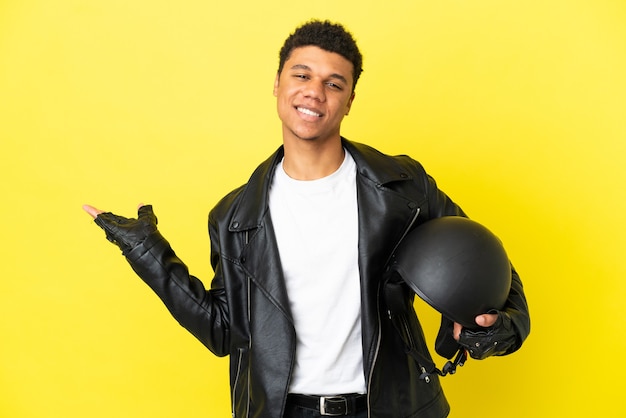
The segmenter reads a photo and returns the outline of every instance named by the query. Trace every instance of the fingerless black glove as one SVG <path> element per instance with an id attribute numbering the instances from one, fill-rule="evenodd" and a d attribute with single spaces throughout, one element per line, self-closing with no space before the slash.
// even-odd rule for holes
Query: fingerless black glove
<path id="1" fill-rule="evenodd" d="M 108 212 L 101 213 L 95 218 L 94 222 L 105 231 L 107 239 L 118 246 L 122 250 L 122 254 L 126 256 L 130 251 L 145 240 L 149 235 L 157 230 L 157 219 L 153 212 L 152 205 L 141 206 L 138 210 L 138 219 L 127 218 Z"/>
<path id="2" fill-rule="evenodd" d="M 463 328 L 458 343 L 467 350 L 470 356 L 475 359 L 481 360 L 487 357 L 495 355 L 504 355 L 516 344 L 517 336 L 510 317 L 506 312 L 499 311 L 497 320 L 491 327 L 479 329 L 471 329 Z"/>

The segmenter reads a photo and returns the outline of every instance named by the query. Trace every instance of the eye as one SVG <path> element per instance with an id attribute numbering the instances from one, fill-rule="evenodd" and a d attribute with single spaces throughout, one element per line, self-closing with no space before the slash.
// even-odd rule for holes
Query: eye
<path id="1" fill-rule="evenodd" d="M 336 83 L 332 82 L 328 82 L 327 85 L 329 87 L 332 89 L 337 90 L 343 90 L 343 87 L 340 85 Z"/>

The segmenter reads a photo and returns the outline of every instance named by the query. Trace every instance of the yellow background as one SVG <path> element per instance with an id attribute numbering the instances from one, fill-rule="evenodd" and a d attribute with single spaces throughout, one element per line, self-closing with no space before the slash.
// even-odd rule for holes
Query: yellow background
<path id="1" fill-rule="evenodd" d="M 470 216 L 491 228 L 503 240 L 525 284 L 533 319 L 531 335 L 522 350 L 513 356 L 470 362 L 455 375 L 442 380 L 453 408 L 452 417 L 618 417 L 625 411 L 623 355 L 626 351 L 625 183 L 626 125 L 626 3 L 622 0 L 445 0 L 280 2 L 276 1 L 56 0 L 0 0 L 0 175 L 2 259 L 0 281 L 0 417 L 229 417 L 227 359 L 216 359 L 174 321 L 81 208 L 83 202 L 130 216 L 139 202 L 154 204 L 161 230 L 193 272 L 208 284 L 212 274 L 208 258 L 207 213 L 222 195 L 246 181 L 253 168 L 282 142 L 272 89 L 279 46 L 295 26 L 312 17 L 340 20 L 354 33 L 365 56 L 365 67 L 351 114 L 345 121 L 343 135 L 390 153 L 407 153 L 418 159 Z M 437 319 L 431 309 L 417 303 L 431 342 L 435 338 Z"/>

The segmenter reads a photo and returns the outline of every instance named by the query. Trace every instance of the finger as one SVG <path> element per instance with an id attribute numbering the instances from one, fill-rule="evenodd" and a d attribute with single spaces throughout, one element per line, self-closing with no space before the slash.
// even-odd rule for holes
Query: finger
<path id="1" fill-rule="evenodd" d="M 91 216 L 95 219 L 99 214 L 105 212 L 92 206 L 88 205 L 83 205 L 82 208 Z"/>
<path id="2" fill-rule="evenodd" d="M 493 325 L 496 321 L 499 315 L 495 314 L 483 314 L 476 317 L 475 320 L 478 325 L 482 327 L 489 327 Z"/>
<path id="3" fill-rule="evenodd" d="M 453 336 L 456 341 L 458 341 L 460 338 L 460 334 L 463 328 L 461 324 L 454 322 L 453 329 Z"/>

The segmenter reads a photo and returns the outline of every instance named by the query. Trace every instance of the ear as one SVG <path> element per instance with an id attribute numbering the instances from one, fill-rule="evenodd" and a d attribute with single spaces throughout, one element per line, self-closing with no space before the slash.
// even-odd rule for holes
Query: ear
<path id="1" fill-rule="evenodd" d="M 353 92 L 349 100 L 348 99 L 346 114 L 345 112 L 346 117 L 349 113 L 351 109 L 352 104 L 355 98 L 355 92 Z"/>
<path id="2" fill-rule="evenodd" d="M 277 90 L 279 86 L 279 81 L 280 73 L 277 73 L 274 84 L 273 93 L 274 96 L 277 97 Z"/>

